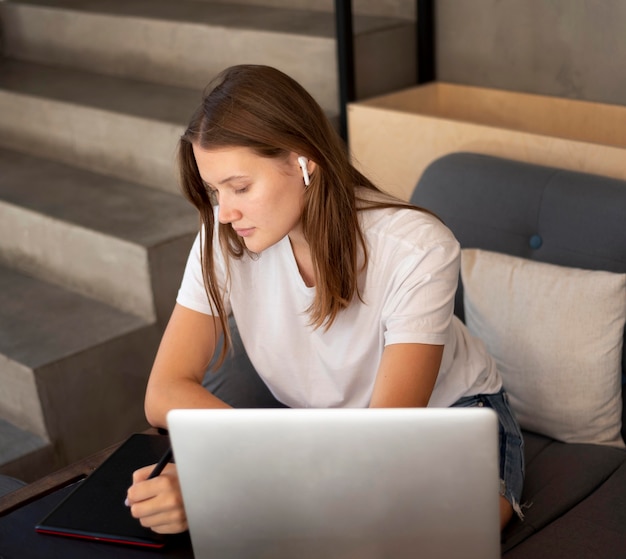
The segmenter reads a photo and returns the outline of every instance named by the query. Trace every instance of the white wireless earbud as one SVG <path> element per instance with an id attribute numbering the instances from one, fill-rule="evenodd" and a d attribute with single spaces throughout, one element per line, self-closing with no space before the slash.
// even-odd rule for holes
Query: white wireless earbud
<path id="1" fill-rule="evenodd" d="M 298 162 L 302 170 L 304 181 L 305 186 L 309 186 L 310 182 L 310 179 L 307 166 L 308 162 L 307 158 L 303 156 L 299 156 L 298 158 Z"/>

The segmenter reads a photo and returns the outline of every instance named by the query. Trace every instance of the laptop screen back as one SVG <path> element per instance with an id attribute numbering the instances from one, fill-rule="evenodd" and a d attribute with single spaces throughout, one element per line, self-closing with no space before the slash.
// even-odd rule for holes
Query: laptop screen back
<path id="1" fill-rule="evenodd" d="M 310 559 L 432 558 L 494 559 L 500 556 L 497 416 L 485 408 L 406 409 L 345 409 L 173 410 L 167 417 L 196 559 L 253 557 Z"/>

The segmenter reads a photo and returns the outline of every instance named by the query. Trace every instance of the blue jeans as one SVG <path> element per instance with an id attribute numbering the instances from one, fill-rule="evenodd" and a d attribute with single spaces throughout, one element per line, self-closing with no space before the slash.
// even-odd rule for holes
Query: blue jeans
<path id="1" fill-rule="evenodd" d="M 497 413 L 499 420 L 500 487 L 500 494 L 506 498 L 511 504 L 518 516 L 523 519 L 520 504 L 525 474 L 524 453 L 524 443 L 519 425 L 509 404 L 506 392 L 502 389 L 496 394 L 482 394 L 461 398 L 451 407 L 489 407 Z"/>

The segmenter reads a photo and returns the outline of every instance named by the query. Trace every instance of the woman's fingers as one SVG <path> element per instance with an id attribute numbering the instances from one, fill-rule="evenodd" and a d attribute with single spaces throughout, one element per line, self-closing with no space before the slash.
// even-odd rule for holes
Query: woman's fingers
<path id="1" fill-rule="evenodd" d="M 131 514 L 137 518 L 143 527 L 149 528 L 156 532 L 164 534 L 170 534 L 179 533 L 187 530 L 187 520 L 183 510 L 181 509 L 169 510 L 161 512 L 156 512 L 152 511 L 148 516 L 137 516 L 133 509 L 139 505 L 134 505 L 131 508 Z"/>
<path id="2" fill-rule="evenodd" d="M 133 474 L 132 478 L 133 480 L 133 484 L 139 483 L 139 482 L 147 480 L 150 474 L 153 470 L 155 465 L 150 465 L 137 470 Z M 168 468 L 166 467 L 164 470 Z"/>
<path id="3" fill-rule="evenodd" d="M 126 504 L 130 507 L 132 516 L 138 519 L 142 525 L 160 533 L 177 533 L 188 529 L 175 464 L 168 464 L 160 475 L 148 480 L 152 466 L 137 470 L 133 475 L 133 484 L 128 491 Z"/>

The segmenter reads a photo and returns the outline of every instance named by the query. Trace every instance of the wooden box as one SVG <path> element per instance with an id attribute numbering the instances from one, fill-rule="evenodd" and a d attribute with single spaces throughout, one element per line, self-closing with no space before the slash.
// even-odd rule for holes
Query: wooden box
<path id="1" fill-rule="evenodd" d="M 423 171 L 431 161 L 450 152 L 467 151 L 494 155 L 541 164 L 626 179 L 626 106 L 605 104 L 554 97 L 434 82 L 348 105 L 348 131 L 350 148 L 355 164 L 383 189 L 407 200 Z"/>

